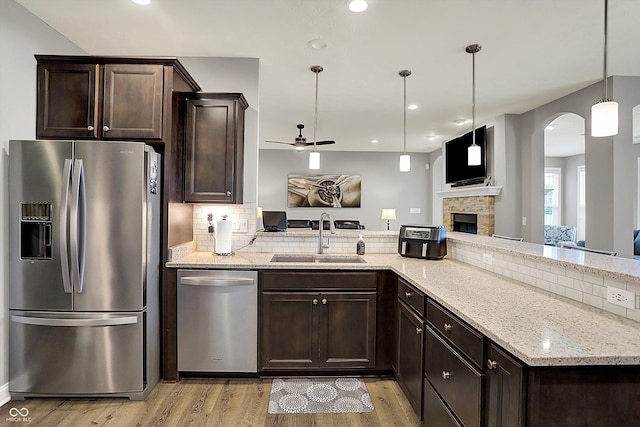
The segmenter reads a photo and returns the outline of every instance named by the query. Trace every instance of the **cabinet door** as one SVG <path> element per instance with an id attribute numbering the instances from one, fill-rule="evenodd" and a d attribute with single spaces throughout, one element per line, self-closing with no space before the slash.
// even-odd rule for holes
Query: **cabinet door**
<path id="1" fill-rule="evenodd" d="M 96 138 L 98 134 L 96 89 L 99 85 L 99 66 L 95 64 L 74 64 L 40 63 L 37 68 L 37 81 L 38 87 L 36 131 L 36 137 L 40 139 L 53 138 Z"/>
<path id="2" fill-rule="evenodd" d="M 369 292 L 355 292 L 323 293 L 319 296 L 321 302 L 319 336 L 320 342 L 320 367 L 347 368 L 375 368 L 376 306 L 376 291 Z"/>
<path id="3" fill-rule="evenodd" d="M 398 301 L 399 308 L 398 313 L 398 338 L 397 361 L 396 365 L 397 371 L 397 380 L 417 415 L 422 419 L 422 410 L 423 356 L 423 340 L 424 322 L 405 305 L 402 301 Z"/>
<path id="4" fill-rule="evenodd" d="M 317 367 L 318 353 L 318 323 L 319 293 L 274 292 L 263 292 L 261 298 L 262 319 L 261 324 L 261 369 L 305 369 Z"/>
<path id="5" fill-rule="evenodd" d="M 185 180 L 184 197 L 186 202 L 203 202 L 242 203 L 243 128 L 244 123 L 238 115 L 243 115 L 243 111 L 238 106 L 238 102 L 232 99 L 223 99 L 210 98 L 206 99 L 189 99 L 187 103 L 185 139 Z"/>
<path id="6" fill-rule="evenodd" d="M 487 417 L 487 427 L 511 427 L 524 426 L 525 405 L 524 382 L 524 367 L 495 345 L 489 344 L 487 353 L 488 357 L 486 370 L 488 388 Z"/>
<path id="7" fill-rule="evenodd" d="M 163 65 L 115 64 L 105 64 L 104 70 L 103 119 L 100 134 L 105 139 L 144 139 L 162 139 L 163 98 L 164 94 L 163 85 Z"/>

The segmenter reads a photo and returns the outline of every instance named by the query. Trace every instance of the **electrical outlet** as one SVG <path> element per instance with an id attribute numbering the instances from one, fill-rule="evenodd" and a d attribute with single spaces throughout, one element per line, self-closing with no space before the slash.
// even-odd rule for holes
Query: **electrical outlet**
<path id="1" fill-rule="evenodd" d="M 631 309 L 635 309 L 635 293 L 628 291 L 612 287 L 607 287 L 607 301 L 613 304 L 621 306 L 627 308 Z"/>
<path id="2" fill-rule="evenodd" d="M 490 265 L 492 265 L 492 256 L 491 254 L 483 253 L 482 259 L 483 263 Z"/>
<path id="3" fill-rule="evenodd" d="M 527 217 L 524 217 L 523 215 L 522 220 L 522 226 L 526 226 L 527 224 Z"/>

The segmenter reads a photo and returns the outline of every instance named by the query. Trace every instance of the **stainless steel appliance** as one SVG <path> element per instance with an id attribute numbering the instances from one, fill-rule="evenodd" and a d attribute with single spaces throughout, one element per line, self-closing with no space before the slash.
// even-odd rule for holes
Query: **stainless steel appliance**
<path id="1" fill-rule="evenodd" d="M 402 225 L 399 232 L 398 253 L 406 257 L 429 259 L 440 259 L 447 255 L 446 238 L 446 229 L 442 226 L 416 225 Z"/>
<path id="2" fill-rule="evenodd" d="M 257 271 L 191 270 L 178 270 L 178 334 L 178 353 L 177 362 L 179 371 L 205 372 L 257 373 Z"/>
<path id="3" fill-rule="evenodd" d="M 161 159 L 148 145 L 135 142 L 53 141 L 11 141 L 9 168 L 9 374 L 9 390 L 13 400 L 31 396 L 123 396 L 143 400 L 159 379 L 159 328 L 160 192 L 159 183 Z"/>

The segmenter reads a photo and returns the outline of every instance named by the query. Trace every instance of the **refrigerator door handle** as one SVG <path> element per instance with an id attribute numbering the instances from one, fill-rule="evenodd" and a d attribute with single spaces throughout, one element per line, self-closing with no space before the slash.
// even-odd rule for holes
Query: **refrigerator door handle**
<path id="1" fill-rule="evenodd" d="M 138 323 L 138 317 L 134 316 L 110 317 L 111 318 L 93 319 L 63 318 L 47 318 L 12 315 L 11 320 L 12 322 L 30 325 L 41 326 L 72 327 L 88 327 L 111 326 L 129 325 Z"/>
<path id="2" fill-rule="evenodd" d="M 210 286 L 217 287 L 249 286 L 254 285 L 254 280 L 251 278 L 221 278 L 217 279 L 209 277 L 201 277 L 196 276 L 192 277 L 180 277 L 180 285 Z"/>
<path id="3" fill-rule="evenodd" d="M 65 293 L 72 293 L 71 281 L 69 268 L 68 239 L 67 232 L 68 210 L 68 201 L 72 164 L 72 159 L 65 159 L 62 180 L 63 180 L 60 201 L 59 217 L 60 239 L 60 256 L 62 272 L 63 286 Z"/>
<path id="4" fill-rule="evenodd" d="M 72 280 L 77 293 L 82 293 L 83 289 L 85 258 L 86 252 L 85 243 L 86 205 L 83 160 L 76 160 L 73 173 L 71 200 L 70 235 L 71 270 Z"/>

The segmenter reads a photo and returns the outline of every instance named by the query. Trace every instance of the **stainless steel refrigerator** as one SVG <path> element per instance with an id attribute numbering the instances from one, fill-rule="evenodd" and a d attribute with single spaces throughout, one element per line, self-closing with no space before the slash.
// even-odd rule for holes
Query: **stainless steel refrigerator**
<path id="1" fill-rule="evenodd" d="M 9 368 L 10 374 L 9 389 L 12 399 L 22 399 L 29 396 L 125 396 L 135 400 L 144 399 L 159 379 L 160 369 L 159 293 L 160 251 L 160 155 L 141 142 L 63 141 L 10 141 L 9 164 Z"/>

